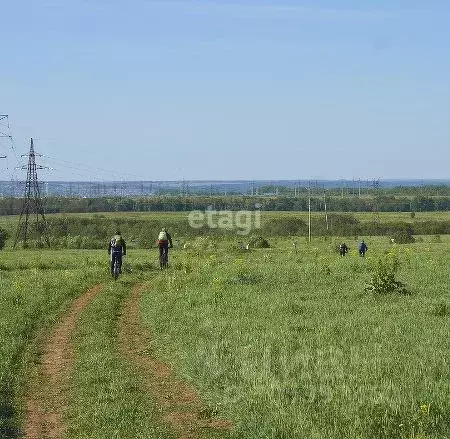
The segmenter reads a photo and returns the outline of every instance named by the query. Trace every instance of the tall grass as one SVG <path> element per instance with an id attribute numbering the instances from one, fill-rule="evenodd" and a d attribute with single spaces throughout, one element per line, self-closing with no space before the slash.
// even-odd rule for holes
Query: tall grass
<path id="1" fill-rule="evenodd" d="M 68 409 L 69 438 L 83 438 L 110 439 L 114 438 L 169 439 L 173 436 L 157 423 L 158 413 L 155 405 L 149 402 L 145 387 L 135 371 L 120 354 L 117 336 L 117 317 L 120 312 L 122 302 L 133 283 L 120 281 L 110 283 L 93 301 L 82 314 L 74 340 L 76 340 L 77 360 L 75 372 L 73 376 L 71 396 Z"/>
<path id="2" fill-rule="evenodd" d="M 143 301 L 143 315 L 155 339 L 153 348 L 199 388 L 212 406 L 237 424 L 236 437 L 255 438 L 365 438 L 446 438 L 450 436 L 450 378 L 447 372 L 450 359 L 449 319 L 447 313 L 435 313 L 436 304 L 450 302 L 450 293 L 448 284 L 450 261 L 448 245 L 430 242 L 405 246 L 399 252 L 400 267 L 398 275 L 414 293 L 410 296 L 374 295 L 363 291 L 379 256 L 390 249 L 386 240 L 369 241 L 370 250 L 365 259 L 358 257 L 354 248 L 343 258 L 336 255 L 330 242 L 316 241 L 310 246 L 302 245 L 297 254 L 289 250 L 289 240 L 274 240 L 270 249 L 231 254 L 220 249 L 187 252 L 177 255 L 177 269 L 163 274 Z"/>
<path id="3" fill-rule="evenodd" d="M 84 252 L 57 252 L 17 251 L 11 252 L 3 251 L 0 266 L 0 430 L 0 437 L 14 437 L 19 434 L 23 408 L 22 396 L 26 387 L 25 374 L 28 361 L 34 361 L 33 353 L 28 350 L 38 332 L 50 327 L 57 317 L 72 300 L 86 289 L 104 270 L 97 256 Z"/>
<path id="4" fill-rule="evenodd" d="M 197 388 L 209 408 L 220 417 L 231 419 L 235 426 L 233 434 L 238 438 L 441 439 L 450 437 L 450 378 L 448 374 L 450 359 L 450 339 L 449 236 L 438 238 L 420 237 L 416 243 L 397 247 L 400 266 L 396 274 L 412 294 L 408 296 L 370 293 L 364 291 L 379 258 L 393 248 L 386 238 L 365 238 L 370 248 L 365 258 L 357 257 L 356 240 L 345 238 L 350 249 L 349 256 L 339 257 L 335 250 L 339 238 L 314 239 L 311 245 L 298 236 L 295 253 L 291 239 L 269 238 L 271 248 L 240 251 L 232 238 L 189 238 L 187 249 L 170 251 L 170 269 L 162 272 L 157 271 L 157 251 L 135 250 L 131 245 L 125 260 L 127 271 L 116 284 L 108 276 L 106 251 L 2 251 L 0 264 L 0 437 L 19 437 L 27 366 L 38 355 L 33 348 L 38 333 L 47 331 L 72 300 L 93 283 L 104 282 L 108 286 L 88 307 L 81 317 L 74 341 L 77 351 L 77 359 L 68 411 L 69 437 L 169 437 L 157 423 L 154 408 L 143 393 L 140 379 L 120 356 L 117 349 L 116 322 L 122 300 L 134 282 L 152 277 L 151 287 L 142 299 L 142 316 L 151 333 L 151 352 L 170 363 L 178 374 Z"/>

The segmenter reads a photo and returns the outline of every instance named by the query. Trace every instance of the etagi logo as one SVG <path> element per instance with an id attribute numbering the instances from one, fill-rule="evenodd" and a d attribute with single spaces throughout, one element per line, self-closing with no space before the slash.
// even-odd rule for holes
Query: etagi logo
<path id="1" fill-rule="evenodd" d="M 199 229 L 206 226 L 212 229 L 220 228 L 221 229 L 236 230 L 236 233 L 240 235 L 247 235 L 254 229 L 259 229 L 261 226 L 261 210 L 249 211 L 244 210 L 236 211 L 222 210 L 220 211 L 209 209 L 203 212 L 199 210 L 191 211 L 188 216 L 188 220 L 189 224 L 192 228 Z"/>

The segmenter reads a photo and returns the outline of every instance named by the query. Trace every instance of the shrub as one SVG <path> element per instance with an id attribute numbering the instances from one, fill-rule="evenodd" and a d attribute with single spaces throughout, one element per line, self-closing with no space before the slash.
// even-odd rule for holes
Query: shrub
<path id="1" fill-rule="evenodd" d="M 399 230 L 395 231 L 392 235 L 392 239 L 394 239 L 395 243 L 400 244 L 414 243 L 415 239 L 412 234 L 412 230 L 409 228 Z"/>
<path id="2" fill-rule="evenodd" d="M 334 235 L 345 236 L 357 236 L 361 234 L 361 226 L 359 221 L 354 217 L 350 215 L 341 214 L 335 213 L 329 213 L 328 218 L 329 226 L 332 231 Z M 326 233 L 324 229 L 325 223 L 321 223 L 322 233 Z M 317 224 L 315 228 L 317 229 Z"/>
<path id="3" fill-rule="evenodd" d="M 439 317 L 450 316 L 450 303 L 447 303 L 443 301 L 440 302 L 435 304 L 432 311 L 432 314 Z"/>
<path id="4" fill-rule="evenodd" d="M 434 235 L 432 238 L 432 242 L 437 243 L 441 243 L 442 241 L 441 236 L 439 235 Z"/>
<path id="5" fill-rule="evenodd" d="M 260 237 L 255 237 L 250 240 L 250 247 L 253 248 L 269 248 L 270 246 L 269 242 L 264 238 L 259 236 Z"/>
<path id="6" fill-rule="evenodd" d="M 289 236 L 302 234 L 307 232 L 307 224 L 302 220 L 298 218 L 290 217 L 280 217 L 271 219 L 264 224 L 263 228 L 266 233 L 270 236 Z"/>
<path id="7" fill-rule="evenodd" d="M 7 233 L 4 229 L 0 228 L 0 250 L 4 248 L 6 241 L 7 237 L 8 237 Z"/>
<path id="8" fill-rule="evenodd" d="M 378 294 L 383 294 L 397 293 L 407 295 L 411 294 L 403 283 L 395 279 L 398 270 L 400 266 L 400 263 L 396 252 L 390 251 L 392 252 L 387 253 L 384 258 L 379 258 L 377 263 L 372 272 L 370 283 L 364 287 L 366 291 Z"/>

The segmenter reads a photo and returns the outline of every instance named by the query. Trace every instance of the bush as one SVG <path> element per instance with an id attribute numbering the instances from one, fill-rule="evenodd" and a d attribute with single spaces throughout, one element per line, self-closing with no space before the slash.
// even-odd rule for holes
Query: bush
<path id="1" fill-rule="evenodd" d="M 442 241 L 441 236 L 439 235 L 434 235 L 432 238 L 432 242 L 435 243 L 441 243 Z"/>
<path id="2" fill-rule="evenodd" d="M 377 266 L 373 269 L 370 283 L 365 288 L 366 291 L 384 295 L 392 293 L 397 293 L 407 295 L 411 294 L 403 283 L 395 279 L 396 274 L 400 266 L 400 264 L 397 253 L 391 251 L 383 258 L 378 259 Z"/>
<path id="3" fill-rule="evenodd" d="M 258 236 L 260 237 L 255 237 L 250 240 L 250 247 L 253 248 L 270 248 L 270 245 L 268 241 L 262 237 Z"/>
<path id="4" fill-rule="evenodd" d="M 280 217 L 271 219 L 264 224 L 263 228 L 265 232 L 270 236 L 289 236 L 303 234 L 307 232 L 307 227 L 306 223 L 302 220 L 298 218 L 288 217 Z"/>
<path id="5" fill-rule="evenodd" d="M 396 231 L 392 234 L 391 238 L 395 240 L 393 241 L 398 244 L 402 244 L 413 243 L 415 242 L 415 239 L 410 228 L 405 228 Z"/>
<path id="6" fill-rule="evenodd" d="M 440 302 L 435 304 L 432 311 L 432 314 L 439 317 L 450 316 L 450 303 L 447 303 L 443 301 Z"/>
<path id="7" fill-rule="evenodd" d="M 361 225 L 359 221 L 354 217 L 350 215 L 341 214 L 335 213 L 330 213 L 328 216 L 328 220 L 330 229 L 334 235 L 343 236 L 357 236 L 361 234 Z M 326 233 L 325 226 L 327 225 L 323 222 L 321 223 L 322 233 Z M 316 225 L 315 228 L 316 230 L 318 225 Z"/>
<path id="8" fill-rule="evenodd" d="M 7 232 L 4 229 L 0 228 L 0 250 L 3 249 L 6 243 L 6 240 L 8 236 Z"/>

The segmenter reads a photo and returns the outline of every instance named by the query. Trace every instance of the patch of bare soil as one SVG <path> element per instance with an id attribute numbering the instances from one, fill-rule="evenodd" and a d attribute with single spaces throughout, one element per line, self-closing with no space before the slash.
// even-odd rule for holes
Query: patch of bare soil
<path id="1" fill-rule="evenodd" d="M 120 348 L 123 355 L 137 365 L 152 397 L 156 402 L 160 410 L 162 420 L 173 430 L 177 438 L 184 439 L 198 439 L 207 434 L 209 438 L 214 431 L 224 433 L 232 428 L 232 423 L 226 420 L 215 419 L 208 412 L 194 389 L 177 378 L 169 366 L 149 356 L 147 351 L 151 341 L 147 330 L 140 322 L 139 304 L 141 295 L 146 286 L 141 284 L 134 287 L 131 294 L 126 301 L 119 322 L 119 334 Z"/>
<path id="2" fill-rule="evenodd" d="M 102 285 L 96 285 L 91 287 L 73 302 L 69 310 L 54 327 L 48 339 L 44 344 L 42 353 L 38 358 L 39 363 L 31 380 L 26 399 L 26 406 L 27 412 L 24 427 L 24 438 L 29 439 L 38 439 L 47 438 L 52 439 L 61 438 L 66 430 L 62 416 L 67 404 L 67 396 L 69 388 L 70 374 L 72 370 L 75 358 L 75 354 L 70 342 L 71 337 L 75 329 L 77 321 L 79 315 L 88 304 L 102 289 Z"/>

